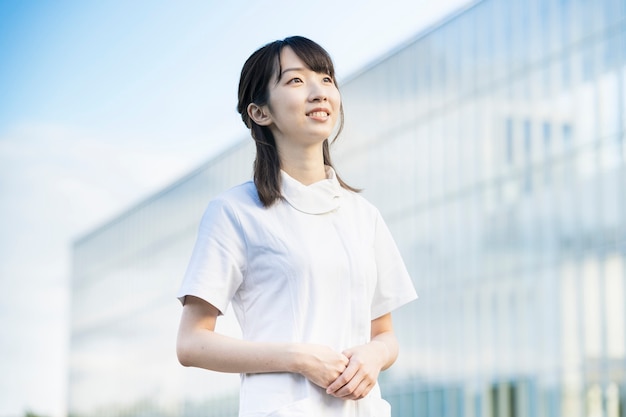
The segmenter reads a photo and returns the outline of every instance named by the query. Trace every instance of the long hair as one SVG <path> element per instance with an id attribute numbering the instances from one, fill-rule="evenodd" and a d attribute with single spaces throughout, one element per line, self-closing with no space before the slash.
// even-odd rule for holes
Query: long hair
<path id="1" fill-rule="evenodd" d="M 254 103 L 260 106 L 268 104 L 269 100 L 269 84 L 274 75 L 279 79 L 281 71 L 280 54 L 284 47 L 290 47 L 309 69 L 316 72 L 328 74 L 334 81 L 335 75 L 333 63 L 328 53 L 318 44 L 306 38 L 299 36 L 294 36 L 272 42 L 262 47 L 253 53 L 244 64 L 241 73 L 238 91 L 238 102 L 237 109 L 245 125 L 251 130 L 251 134 L 256 146 L 256 157 L 254 163 L 254 180 L 260 200 L 264 207 L 268 207 L 282 197 L 281 190 L 280 160 L 274 137 L 269 127 L 256 124 L 249 116 L 247 110 L 249 104 Z M 324 164 L 333 167 L 330 154 L 328 137 L 323 143 L 323 158 Z M 343 107 L 340 107 L 340 120 L 334 141 L 342 131 L 344 120 Z M 342 187 L 356 192 L 360 191 L 348 185 L 337 175 L 338 181 Z"/>

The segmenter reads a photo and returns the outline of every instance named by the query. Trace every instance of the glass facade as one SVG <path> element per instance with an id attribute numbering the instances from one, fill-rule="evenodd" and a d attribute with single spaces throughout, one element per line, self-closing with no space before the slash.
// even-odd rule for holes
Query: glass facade
<path id="1" fill-rule="evenodd" d="M 333 148 L 338 172 L 352 185 L 364 188 L 364 195 L 381 210 L 402 251 L 421 298 L 393 314 L 401 349 L 397 364 L 380 375 L 383 394 L 391 402 L 394 417 L 626 417 L 626 3 L 622 0 L 488 0 L 479 2 L 375 62 L 341 84 L 346 116 L 345 132 Z M 253 147 L 247 139 L 175 184 L 75 243 L 69 411 L 76 416 L 233 416 L 237 407 L 237 377 L 183 368 L 175 361 L 174 342 L 180 307 L 173 298 L 189 258 L 201 214 L 210 196 L 250 177 Z M 228 313 L 222 325 L 225 332 L 238 332 Z"/>

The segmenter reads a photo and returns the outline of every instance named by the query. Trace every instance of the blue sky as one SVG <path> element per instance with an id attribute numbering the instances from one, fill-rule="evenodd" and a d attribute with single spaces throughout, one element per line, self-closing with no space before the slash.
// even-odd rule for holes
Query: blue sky
<path id="1" fill-rule="evenodd" d="M 471 1 L 467 0 L 388 0 L 384 2 L 347 0 L 324 4 L 283 0 L 198 1 L 172 2 L 147 0 L 87 2 L 62 0 L 54 2 L 0 0 L 0 288 L 0 327 L 2 331 L 0 350 L 0 417 L 22 415 L 26 409 L 55 417 L 65 415 L 71 241 L 180 177 L 246 134 L 235 108 L 238 73 L 248 55 L 266 42 L 296 34 L 308 36 L 327 48 L 335 60 L 339 81 L 373 60 Z"/>

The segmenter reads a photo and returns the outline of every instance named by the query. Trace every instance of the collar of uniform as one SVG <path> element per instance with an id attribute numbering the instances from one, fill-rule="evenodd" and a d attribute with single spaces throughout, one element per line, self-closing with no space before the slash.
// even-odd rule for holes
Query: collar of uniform
<path id="1" fill-rule="evenodd" d="M 339 207 L 340 193 L 340 186 L 333 168 L 326 166 L 326 172 L 327 178 L 307 186 L 301 183 L 281 170 L 282 190 L 283 197 L 291 206 L 300 211 L 309 214 L 321 214 L 331 212 Z"/>

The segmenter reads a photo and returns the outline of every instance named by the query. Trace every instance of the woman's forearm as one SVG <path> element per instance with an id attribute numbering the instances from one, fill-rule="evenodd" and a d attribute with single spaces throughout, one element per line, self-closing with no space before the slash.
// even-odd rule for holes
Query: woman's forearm
<path id="1" fill-rule="evenodd" d="M 370 343 L 375 344 L 380 343 L 382 350 L 385 354 L 386 359 L 382 365 L 381 370 L 388 369 L 396 360 L 398 355 L 399 349 L 397 339 L 393 331 L 389 331 L 377 335 L 371 339 Z"/>
<path id="2" fill-rule="evenodd" d="M 399 351 L 398 342 L 395 333 L 394 334 L 391 312 L 371 321 L 371 343 L 375 344 L 382 343 L 381 350 L 381 354 L 386 354 L 384 362 L 381 368 L 382 371 L 390 367 L 396 361 Z"/>
<path id="3" fill-rule="evenodd" d="M 177 353 L 180 363 L 185 366 L 197 367 L 221 372 L 236 373 L 292 372 L 298 372 L 298 364 L 302 362 L 296 345 L 283 343 L 263 343 L 246 341 L 226 336 L 207 329 L 197 329 L 185 331 L 181 329 L 177 343 Z"/>
<path id="4" fill-rule="evenodd" d="M 300 374 L 315 384 L 326 389 L 346 368 L 349 361 L 345 355 L 335 351 L 327 346 L 311 344 L 252 342 L 229 337 L 206 329 L 194 331 L 190 334 L 179 334 L 177 346 L 177 352 L 180 363 L 185 366 L 197 367 L 221 372 L 236 373 L 261 373 L 288 372 Z"/>

